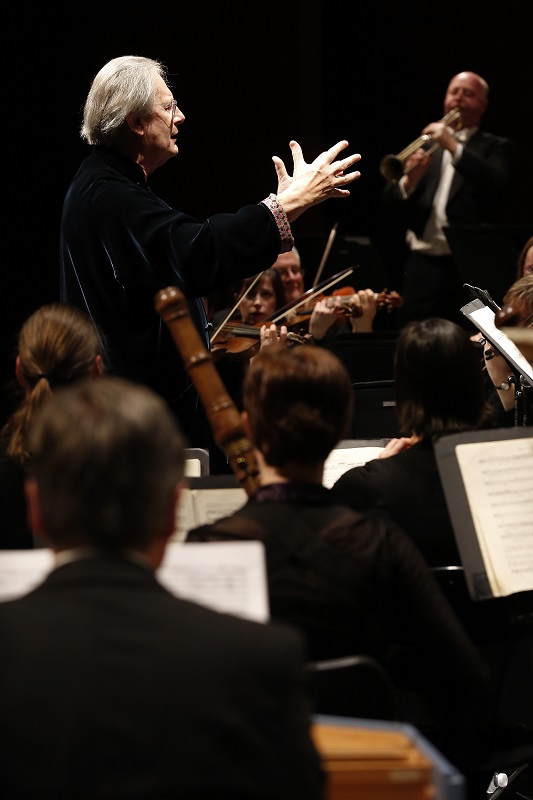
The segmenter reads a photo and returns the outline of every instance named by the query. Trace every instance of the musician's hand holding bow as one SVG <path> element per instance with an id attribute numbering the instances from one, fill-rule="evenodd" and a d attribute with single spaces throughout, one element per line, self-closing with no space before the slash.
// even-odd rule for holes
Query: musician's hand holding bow
<path id="1" fill-rule="evenodd" d="M 376 294 L 372 289 L 368 288 L 356 292 L 353 299 L 353 305 L 358 309 L 358 313 L 349 317 L 349 323 L 352 332 L 357 333 L 373 332 L 373 322 L 378 309 L 378 299 Z"/>
<path id="2" fill-rule="evenodd" d="M 338 319 L 339 310 L 342 310 L 342 299 L 338 296 L 330 296 L 316 302 L 309 320 L 309 333 L 316 342 L 322 340 L 327 332 Z"/>
<path id="3" fill-rule="evenodd" d="M 293 176 L 289 175 L 282 159 L 277 156 L 272 156 L 278 179 L 277 200 L 282 206 L 290 222 L 298 218 L 305 210 L 330 198 L 347 198 L 350 194 L 346 186 L 360 177 L 360 171 L 345 172 L 361 159 L 361 154 L 355 154 L 336 160 L 338 155 L 349 145 L 345 139 L 322 153 L 310 163 L 305 162 L 301 146 L 292 139 L 290 143 L 293 160 Z"/>

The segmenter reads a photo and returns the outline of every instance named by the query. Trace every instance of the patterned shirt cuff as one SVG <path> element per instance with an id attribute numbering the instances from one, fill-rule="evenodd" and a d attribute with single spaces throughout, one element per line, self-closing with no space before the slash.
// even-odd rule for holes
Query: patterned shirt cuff
<path id="1" fill-rule="evenodd" d="M 276 194 L 271 194 L 265 200 L 261 201 L 271 212 L 276 223 L 280 234 L 282 245 L 280 253 L 291 251 L 294 245 L 294 239 L 292 235 L 290 224 L 283 208 L 277 199 Z"/>

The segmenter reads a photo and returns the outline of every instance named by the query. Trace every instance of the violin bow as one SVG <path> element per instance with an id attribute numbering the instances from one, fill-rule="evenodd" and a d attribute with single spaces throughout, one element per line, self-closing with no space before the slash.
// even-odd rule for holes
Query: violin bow
<path id="1" fill-rule="evenodd" d="M 212 344 L 220 332 L 231 318 L 238 307 L 255 285 L 263 274 L 263 272 L 259 272 L 256 276 L 250 285 L 243 294 L 239 297 L 237 301 L 224 320 L 220 323 L 218 327 L 209 339 Z"/>
<path id="2" fill-rule="evenodd" d="M 331 278 L 303 293 L 299 301 L 295 304 L 289 304 L 278 311 L 276 317 L 270 322 L 276 323 L 281 320 L 288 312 L 296 310 L 302 305 L 312 299 L 323 291 L 347 277 L 354 272 L 354 267 L 349 267 Z"/>
<path id="3" fill-rule="evenodd" d="M 320 278 L 325 265 L 327 259 L 331 250 L 337 231 L 338 223 L 335 223 L 332 228 L 330 232 L 326 246 L 313 283 L 312 288 L 316 287 Z"/>

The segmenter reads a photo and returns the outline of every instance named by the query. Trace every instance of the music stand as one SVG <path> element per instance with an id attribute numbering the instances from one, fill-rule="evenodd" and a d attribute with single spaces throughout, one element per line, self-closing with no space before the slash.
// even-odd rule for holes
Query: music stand
<path id="1" fill-rule="evenodd" d="M 461 308 L 461 312 L 480 330 L 483 335 L 511 366 L 514 371 L 514 376 L 510 375 L 508 383 L 515 383 L 515 425 L 519 424 L 520 412 L 522 416 L 522 426 L 528 423 L 527 417 L 528 399 L 525 393 L 533 390 L 533 367 L 527 360 L 519 349 L 503 331 L 497 328 L 494 323 L 495 312 L 481 300 L 477 298 Z M 523 406 L 520 410 L 520 401 Z"/>
<path id="2" fill-rule="evenodd" d="M 530 477 L 533 472 L 533 451 L 531 445 L 532 427 L 479 430 L 445 435 L 434 441 L 434 452 L 470 595 L 475 601 L 526 592 L 529 606 L 529 624 L 532 620 L 531 601 L 533 594 L 533 523 L 530 512 Z"/>

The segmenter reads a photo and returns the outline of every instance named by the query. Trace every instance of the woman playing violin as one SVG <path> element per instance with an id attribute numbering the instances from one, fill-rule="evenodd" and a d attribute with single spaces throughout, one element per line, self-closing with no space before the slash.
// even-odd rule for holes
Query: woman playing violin
<path id="1" fill-rule="evenodd" d="M 284 306 L 285 298 L 283 283 L 277 271 L 271 267 L 259 276 L 244 279 L 236 295 L 236 304 L 232 315 L 230 309 L 224 309 L 213 314 L 212 323 L 215 331 L 226 320 L 219 334 L 212 338 L 212 351 L 215 356 L 216 365 L 224 384 L 237 407 L 242 409 L 242 385 L 250 360 L 262 344 L 262 340 L 268 344 L 279 336 L 281 341 L 286 341 L 287 328 L 277 329 L 275 325 L 269 327 L 269 334 L 265 337 L 266 325 L 261 336 L 262 322 L 273 317 L 277 308 Z M 257 334 L 253 338 L 251 330 L 248 337 L 241 335 L 245 326 L 255 329 Z"/>
<path id="2" fill-rule="evenodd" d="M 254 325 L 273 318 L 277 309 L 285 305 L 285 297 L 283 284 L 278 271 L 271 267 L 263 273 L 251 290 L 245 294 L 255 278 L 248 278 L 244 280 L 237 298 L 241 298 L 237 307 L 237 314 L 244 324 Z"/>

